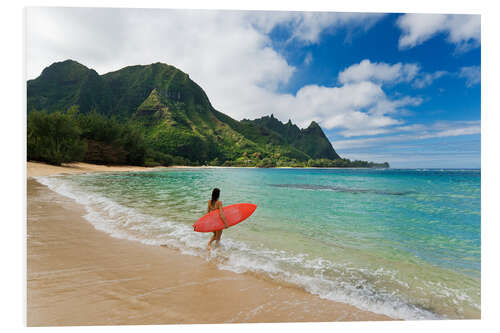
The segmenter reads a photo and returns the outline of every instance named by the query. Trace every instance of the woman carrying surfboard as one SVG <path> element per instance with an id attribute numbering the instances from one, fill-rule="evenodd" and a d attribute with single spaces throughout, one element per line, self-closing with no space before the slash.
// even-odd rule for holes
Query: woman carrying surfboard
<path id="1" fill-rule="evenodd" d="M 220 189 L 216 188 L 214 188 L 212 192 L 211 200 L 208 201 L 208 206 L 207 213 L 211 213 L 210 212 L 218 209 L 219 210 L 219 214 L 223 222 L 225 227 L 223 228 L 228 228 L 228 225 L 225 218 L 223 210 L 222 202 L 218 200 L 220 195 Z M 218 246 L 221 238 L 222 232 L 224 230 L 215 230 L 217 231 L 213 231 L 213 235 L 208 243 L 207 247 L 207 251 L 211 249 L 211 244 L 215 239 L 216 243 L 216 247 Z"/>

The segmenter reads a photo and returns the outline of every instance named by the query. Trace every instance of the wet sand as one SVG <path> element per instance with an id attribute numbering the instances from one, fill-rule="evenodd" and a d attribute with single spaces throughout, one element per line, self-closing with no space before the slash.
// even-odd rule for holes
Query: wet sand
<path id="1" fill-rule="evenodd" d="M 114 238 L 96 229 L 84 219 L 85 211 L 84 207 L 50 190 L 33 179 L 27 179 L 27 326 L 158 324 L 221 323 L 349 321 L 366 320 L 392 320 L 387 317 L 358 309 L 349 305 L 322 299 L 301 289 L 249 274 L 241 274 L 220 270 L 209 260 L 182 254 L 177 250 L 165 247 L 149 246 L 136 242 Z M 93 165 L 62 167 L 40 165 L 28 165 L 28 177 L 40 175 L 44 172 L 54 173 L 69 172 L 94 172 Z"/>

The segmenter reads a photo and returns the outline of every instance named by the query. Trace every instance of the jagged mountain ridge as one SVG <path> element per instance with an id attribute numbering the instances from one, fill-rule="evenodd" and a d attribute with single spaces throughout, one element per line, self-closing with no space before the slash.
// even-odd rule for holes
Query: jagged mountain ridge
<path id="1" fill-rule="evenodd" d="M 272 115 L 270 116 L 265 116 L 258 119 L 252 120 L 243 119 L 242 122 L 247 123 L 253 123 L 257 125 L 273 131 L 281 135 L 285 139 L 286 143 L 291 145 L 298 149 L 307 153 L 311 157 L 316 159 L 318 158 L 337 159 L 341 157 L 336 153 L 331 144 L 319 125 L 314 120 L 306 129 L 301 129 L 296 125 L 292 124 L 291 120 L 284 124 Z"/>

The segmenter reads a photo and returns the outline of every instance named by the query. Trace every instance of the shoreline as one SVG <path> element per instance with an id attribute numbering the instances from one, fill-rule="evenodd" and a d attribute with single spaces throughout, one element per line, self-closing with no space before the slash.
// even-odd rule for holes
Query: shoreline
<path id="1" fill-rule="evenodd" d="M 218 269 L 215 263 L 205 259 L 184 254 L 172 248 L 146 245 L 138 242 L 116 238 L 96 229 L 83 217 L 86 213 L 84 207 L 52 191 L 31 177 L 68 173 L 135 171 L 150 171 L 159 168 L 129 167 L 111 167 L 82 164 L 58 167 L 45 165 L 41 163 L 28 162 L 27 177 L 27 326 L 92 325 L 155 324 L 222 323 L 285 322 L 312 322 L 394 320 L 386 316 L 364 311 L 350 305 L 323 299 L 297 287 L 284 284 L 247 273 L 240 274 Z"/>
<path id="2" fill-rule="evenodd" d="M 26 172 L 27 179 L 39 176 L 47 176 L 61 174 L 74 174 L 100 172 L 117 172 L 140 171 L 152 171 L 166 168 L 168 167 L 152 167 L 130 166 L 113 166 L 92 164 L 80 162 L 74 163 L 64 163 L 60 166 L 51 165 L 41 162 L 27 161 L 26 168 L 27 174 Z"/>
<path id="3" fill-rule="evenodd" d="M 51 165 L 46 163 L 33 161 L 27 161 L 27 178 L 41 176 L 46 176 L 60 174 L 74 174 L 100 172 L 137 172 L 152 171 L 168 169 L 228 169 L 235 168 L 262 169 L 254 166 L 249 167 L 239 166 L 167 166 L 148 167 L 140 166 L 130 166 L 100 165 L 81 162 L 64 163 L 60 166 Z M 314 167 L 306 168 L 284 167 L 275 167 L 266 169 L 312 169 L 310 170 L 321 169 L 354 169 L 358 170 L 369 169 L 385 169 L 383 168 L 363 168 L 347 167 L 343 168 L 339 167 Z"/>

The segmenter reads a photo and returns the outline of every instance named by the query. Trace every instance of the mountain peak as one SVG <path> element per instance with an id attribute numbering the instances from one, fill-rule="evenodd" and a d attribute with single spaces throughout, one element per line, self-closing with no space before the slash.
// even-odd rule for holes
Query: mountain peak
<path id="1" fill-rule="evenodd" d="M 308 127 L 310 129 L 316 128 L 320 128 L 319 124 L 315 121 L 312 121 Z"/>
<path id="2" fill-rule="evenodd" d="M 56 62 L 45 68 L 42 72 L 40 76 L 44 76 L 61 75 L 62 73 L 67 74 L 79 75 L 87 72 L 90 70 L 89 68 L 76 61 L 71 59 L 68 59 L 60 62 Z"/>
<path id="3" fill-rule="evenodd" d="M 66 59 L 66 60 L 58 62 L 55 62 L 48 67 L 54 66 L 67 65 L 74 65 L 81 66 L 87 68 L 86 66 L 82 64 L 75 60 L 71 59 Z"/>

